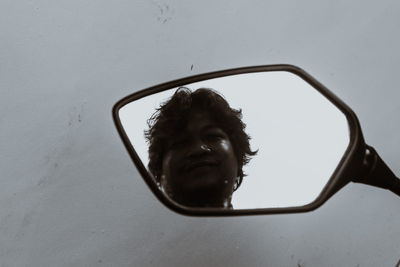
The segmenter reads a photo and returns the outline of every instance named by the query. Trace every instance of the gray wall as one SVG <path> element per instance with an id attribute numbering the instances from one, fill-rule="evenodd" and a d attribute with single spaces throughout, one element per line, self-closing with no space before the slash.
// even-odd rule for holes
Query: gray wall
<path id="1" fill-rule="evenodd" d="M 400 63 L 399 46 L 400 4 L 396 1 L 221 1 L 64 1 L 1 0 L 0 5 L 0 152 L 0 266 L 307 266 L 394 266 L 400 258 L 400 199 L 390 192 L 358 184 L 350 184 L 315 212 L 303 214 L 226 218 L 190 218 L 173 213 L 158 202 L 145 185 L 132 163 L 113 125 L 110 109 L 117 100 L 137 90 L 168 80 L 220 69 L 263 64 L 288 63 L 300 66 L 313 75 L 351 106 L 359 116 L 367 142 L 375 147 L 387 163 L 399 174 L 399 125 L 400 99 L 398 67 Z"/>

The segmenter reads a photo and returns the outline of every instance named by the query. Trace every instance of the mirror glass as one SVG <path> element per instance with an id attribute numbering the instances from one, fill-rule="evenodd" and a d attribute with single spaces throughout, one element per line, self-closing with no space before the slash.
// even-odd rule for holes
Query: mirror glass
<path id="1" fill-rule="evenodd" d="M 122 107 L 118 113 L 123 127 L 136 152 L 155 180 L 162 192 L 181 205 L 192 207 L 211 207 L 241 209 L 291 207 L 306 205 L 315 200 L 325 187 L 349 145 L 349 128 L 345 115 L 333 104 L 318 91 L 300 77 L 292 73 L 283 71 L 275 71 L 234 75 L 206 80 L 177 87 L 136 100 Z"/>

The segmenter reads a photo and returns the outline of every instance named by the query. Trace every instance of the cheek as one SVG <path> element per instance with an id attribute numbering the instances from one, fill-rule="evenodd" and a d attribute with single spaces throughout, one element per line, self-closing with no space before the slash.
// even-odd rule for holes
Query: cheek
<path id="1" fill-rule="evenodd" d="M 162 174 L 164 174 L 164 175 L 168 173 L 169 173 L 171 165 L 174 165 L 170 163 L 172 163 L 172 157 L 170 153 L 168 153 L 164 156 L 162 164 Z"/>
<path id="2" fill-rule="evenodd" d="M 219 145 L 221 152 L 228 154 L 231 154 L 234 158 L 234 153 L 232 145 L 230 142 L 231 141 L 225 140 L 221 140 L 221 143 L 220 141 Z"/>
<path id="3" fill-rule="evenodd" d="M 174 170 L 170 168 L 174 165 L 173 162 L 173 158 L 171 154 L 169 153 L 167 153 L 164 157 L 163 159 L 162 166 L 160 182 L 161 186 L 163 191 L 169 195 L 170 195 L 170 186 L 169 188 L 170 182 L 171 184 L 170 177 L 174 175 L 171 172 Z"/>
<path id="4" fill-rule="evenodd" d="M 232 149 L 231 148 L 231 147 L 227 140 L 222 140 L 220 144 L 221 147 L 223 151 L 227 152 Z"/>
<path id="5" fill-rule="evenodd" d="M 167 178 L 168 179 L 173 176 L 176 175 L 179 171 L 177 168 L 178 165 L 179 167 L 179 163 L 182 159 L 181 153 L 171 152 L 172 151 L 168 152 L 164 155 L 162 165 L 162 174 L 164 174 Z"/>
<path id="6" fill-rule="evenodd" d="M 231 143 L 229 140 L 222 140 L 219 145 L 219 148 L 224 157 L 226 161 L 224 162 L 227 164 L 236 172 L 237 168 L 237 161 L 232 144 Z"/>

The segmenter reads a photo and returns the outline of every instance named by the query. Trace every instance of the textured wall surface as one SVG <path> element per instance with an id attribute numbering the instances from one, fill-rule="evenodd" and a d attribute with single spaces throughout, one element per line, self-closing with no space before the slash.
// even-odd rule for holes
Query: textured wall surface
<path id="1" fill-rule="evenodd" d="M 309 72 L 353 108 L 360 120 L 366 141 L 375 147 L 395 173 L 400 174 L 399 150 L 400 146 L 400 96 L 398 75 L 400 38 L 398 32 L 400 5 L 398 1 L 170 1 L 107 1 L 49 0 L 27 1 L 0 0 L 0 266 L 301 266 L 395 266 L 400 258 L 400 199 L 388 191 L 357 184 L 347 186 L 316 211 L 303 214 L 225 218 L 190 218 L 173 213 L 158 202 L 145 185 L 128 156 L 113 124 L 110 110 L 117 100 L 137 90 L 172 79 L 220 69 L 263 64 L 286 63 L 297 65 Z"/>

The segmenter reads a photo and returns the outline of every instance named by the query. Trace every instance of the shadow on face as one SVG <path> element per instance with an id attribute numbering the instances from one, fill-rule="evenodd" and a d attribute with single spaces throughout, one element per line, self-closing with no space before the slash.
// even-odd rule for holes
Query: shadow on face
<path id="1" fill-rule="evenodd" d="M 168 141 L 167 148 L 162 161 L 162 172 L 160 183 L 163 190 L 174 200 L 180 204 L 192 207 L 223 207 L 227 208 L 231 206 L 231 198 L 238 175 L 238 165 L 232 144 L 228 135 L 215 121 L 212 116 L 203 110 L 192 110 L 188 118 L 188 121 L 182 131 L 178 133 Z"/>

